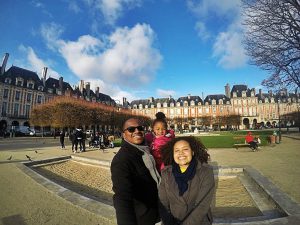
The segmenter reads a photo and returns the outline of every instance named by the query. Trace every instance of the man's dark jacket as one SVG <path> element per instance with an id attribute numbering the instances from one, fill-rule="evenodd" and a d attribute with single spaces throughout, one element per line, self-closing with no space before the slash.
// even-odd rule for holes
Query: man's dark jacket
<path id="1" fill-rule="evenodd" d="M 144 153 L 135 147 L 123 140 L 120 149 L 113 159 L 111 166 L 111 171 L 114 195 L 113 200 L 116 211 L 118 225 L 154 225 L 158 220 L 158 195 L 157 184 L 151 176 L 143 161 L 142 156 Z"/>

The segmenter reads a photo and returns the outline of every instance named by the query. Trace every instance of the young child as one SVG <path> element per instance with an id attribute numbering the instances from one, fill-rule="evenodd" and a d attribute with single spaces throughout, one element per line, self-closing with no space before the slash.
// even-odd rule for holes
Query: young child
<path id="1" fill-rule="evenodd" d="M 170 133 L 167 129 L 167 123 L 165 119 L 165 115 L 161 112 L 160 112 L 156 114 L 156 118 L 153 122 L 152 127 L 152 132 L 146 134 L 145 136 L 146 144 L 150 147 L 151 151 L 151 153 L 153 156 L 156 162 L 156 167 L 159 172 L 164 168 L 164 166 L 162 162 L 161 153 L 161 147 L 171 140 L 175 137 L 174 133 Z"/>

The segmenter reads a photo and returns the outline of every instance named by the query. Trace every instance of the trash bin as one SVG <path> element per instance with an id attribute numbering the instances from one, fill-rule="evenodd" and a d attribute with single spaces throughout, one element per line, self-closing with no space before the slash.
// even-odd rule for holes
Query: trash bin
<path id="1" fill-rule="evenodd" d="M 271 135 L 269 136 L 270 142 L 270 144 L 275 144 L 276 138 L 276 136 L 275 135 Z"/>
<path id="2" fill-rule="evenodd" d="M 279 136 L 276 136 L 276 144 L 279 144 L 280 143 L 279 138 Z"/>

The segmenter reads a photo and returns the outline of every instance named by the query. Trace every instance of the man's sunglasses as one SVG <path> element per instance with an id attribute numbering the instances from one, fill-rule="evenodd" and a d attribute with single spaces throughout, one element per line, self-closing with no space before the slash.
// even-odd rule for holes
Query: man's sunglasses
<path id="1" fill-rule="evenodd" d="M 128 132 L 133 133 L 135 130 L 136 129 L 139 131 L 144 131 L 144 126 L 140 126 L 134 127 L 135 126 L 132 126 L 128 127 L 122 131 L 125 132 L 127 129 Z"/>

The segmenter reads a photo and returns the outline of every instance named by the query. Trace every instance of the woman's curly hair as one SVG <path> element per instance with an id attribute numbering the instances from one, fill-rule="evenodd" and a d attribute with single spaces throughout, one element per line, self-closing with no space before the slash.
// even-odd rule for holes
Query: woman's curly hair
<path id="1" fill-rule="evenodd" d="M 202 163 L 207 163 L 208 159 L 210 155 L 207 153 L 207 149 L 206 148 L 202 143 L 201 141 L 192 136 L 180 136 L 182 137 L 177 137 L 173 139 L 166 144 L 161 148 L 161 152 L 163 163 L 166 165 L 170 165 L 174 162 L 173 153 L 174 145 L 179 141 L 184 141 L 188 142 L 191 148 L 192 152 L 194 152 L 194 157 L 197 159 Z"/>

